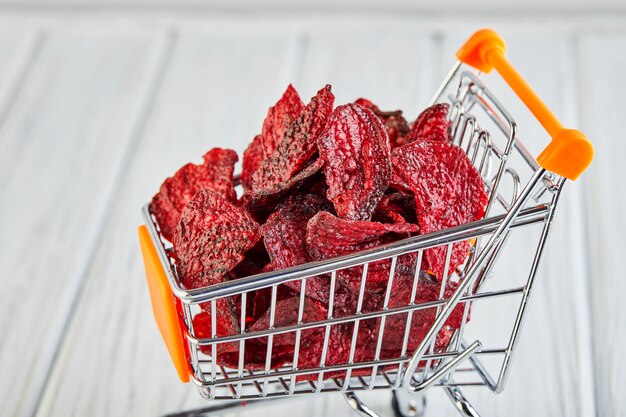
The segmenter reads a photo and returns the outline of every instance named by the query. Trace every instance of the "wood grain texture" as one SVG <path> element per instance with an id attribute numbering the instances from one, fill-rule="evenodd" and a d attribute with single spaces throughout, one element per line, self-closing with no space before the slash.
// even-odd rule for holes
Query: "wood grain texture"
<path id="1" fill-rule="evenodd" d="M 626 231 L 626 222 L 623 209 L 626 205 L 626 194 L 623 183 L 626 172 L 623 158 L 625 147 L 623 139 L 623 96 L 626 91 L 626 81 L 623 70 L 626 62 L 623 52 L 626 47 L 626 33 L 605 33 L 600 35 L 583 34 L 580 38 L 579 62 L 581 63 L 579 76 L 581 120 L 584 130 L 595 145 L 595 159 L 583 181 L 585 192 L 585 207 L 588 238 L 585 255 L 588 260 L 588 290 L 591 296 L 593 327 L 595 386 L 598 416 L 616 417 L 626 415 L 626 406 L 624 402 L 626 391 L 623 381 L 626 365 L 624 354 L 626 350 L 626 307 L 621 299 L 626 291 L 626 283 L 621 262 L 626 249 L 624 238 Z M 598 75 L 600 66 L 603 71 Z"/>
<path id="2" fill-rule="evenodd" d="M 0 248 L 4 272 L 0 277 L 3 289 L 0 295 L 0 325 L 2 337 L 0 344 L 0 415 L 32 415 L 65 325 L 82 282 L 85 267 L 91 258 L 101 222 L 106 215 L 106 202 L 116 174 L 130 140 L 129 136 L 137 109 L 137 97 L 141 96 L 154 47 L 151 37 L 132 34 L 103 35 L 95 33 L 65 34 L 61 31 L 47 37 L 35 65 L 15 99 L 0 131 Z"/>
<path id="3" fill-rule="evenodd" d="M 184 385 L 179 382 L 152 317 L 136 232 L 137 225 L 141 224 L 140 209 L 158 189 L 162 181 L 189 160 L 200 160 L 205 151 L 215 146 L 232 147 L 240 153 L 259 129 L 269 105 L 279 98 L 292 76 L 286 69 L 291 68 L 295 43 L 291 38 L 272 33 L 248 35 L 216 33 L 206 29 L 195 32 L 183 32 L 177 41 L 162 84 L 135 155 L 129 162 L 123 182 L 114 194 L 115 201 L 88 278 L 83 298 L 77 310 L 41 405 L 39 415 L 70 416 L 106 416 L 117 415 L 154 416 L 205 404 L 191 384 Z"/>

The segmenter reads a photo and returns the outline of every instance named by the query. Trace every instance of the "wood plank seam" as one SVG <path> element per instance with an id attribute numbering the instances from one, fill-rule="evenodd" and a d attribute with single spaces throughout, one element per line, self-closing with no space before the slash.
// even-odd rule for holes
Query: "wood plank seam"
<path id="1" fill-rule="evenodd" d="M 116 192 L 125 177 L 129 164 L 133 157 L 154 104 L 174 51 L 178 35 L 176 30 L 170 29 L 164 34 L 163 38 L 155 49 L 152 67 L 149 73 L 145 91 L 137 108 L 137 113 L 129 131 L 127 144 L 119 164 L 115 169 L 112 183 L 102 208 L 94 217 L 96 225 L 94 232 L 88 239 L 87 245 L 90 249 L 85 259 L 75 275 L 70 278 L 66 298 L 59 304 L 65 308 L 61 315 L 64 319 L 54 325 L 58 328 L 53 331 L 54 336 L 50 343 L 51 348 L 49 364 L 38 377 L 39 385 L 30 395 L 32 401 L 26 403 L 23 415 L 36 415 L 39 411 L 46 388 L 45 382 L 54 371 L 58 355 L 66 341 L 66 334 L 72 322 L 81 319 L 74 314 L 82 296 L 85 285 L 85 277 L 89 277 L 89 272 L 99 248 L 101 239 L 106 227 L 111 209 L 115 202 Z M 30 410 L 28 404 L 34 404 Z"/>

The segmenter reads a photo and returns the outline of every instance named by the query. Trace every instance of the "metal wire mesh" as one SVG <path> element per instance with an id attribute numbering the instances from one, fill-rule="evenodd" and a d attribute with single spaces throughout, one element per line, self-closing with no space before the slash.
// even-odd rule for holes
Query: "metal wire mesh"
<path id="1" fill-rule="evenodd" d="M 191 370 L 203 396 L 210 399 L 245 399 L 337 391 L 354 391 L 398 388 L 407 384 L 406 372 L 411 363 L 418 364 L 409 376 L 410 384 L 416 386 L 486 386 L 495 391 L 502 390 L 526 310 L 527 301 L 564 180 L 541 173 L 535 161 L 517 139 L 515 121 L 475 75 L 457 65 L 442 85 L 435 99 L 450 103 L 453 142 L 464 150 L 484 180 L 489 196 L 485 219 L 461 226 L 384 245 L 377 248 L 333 259 L 236 280 L 201 289 L 187 290 L 181 287 L 176 276 L 176 264 L 167 242 L 163 240 L 149 206 L 144 207 L 144 215 L 180 306 L 188 345 Z M 519 285 L 488 289 L 484 284 L 490 277 L 510 235 L 531 228 L 533 237 L 525 242 L 532 250 L 526 263 L 531 268 Z M 465 341 L 466 330 L 479 320 L 491 320 L 488 315 L 478 316 L 476 310 L 480 304 L 502 299 L 512 307 L 513 321 L 505 333 L 504 344 L 491 344 L 481 339 L 473 345 Z M 420 285 L 427 285 L 431 279 L 420 267 L 425 252 L 441 247 L 446 253 L 445 269 L 436 300 L 416 303 L 415 299 Z M 289 281 L 300 283 L 296 322 L 277 325 L 276 308 L 282 288 Z M 308 320 L 305 314 L 306 296 L 313 280 L 326 279 L 329 287 L 325 318 Z M 250 329 L 245 320 L 249 303 L 260 290 L 271 293 L 267 328 Z M 225 336 L 217 335 L 218 302 L 237 306 L 240 333 Z M 347 273 L 361 277 L 356 303 L 350 308 L 341 305 L 338 277 Z M 382 296 L 382 308 L 371 309 L 366 287 L 373 270 L 380 274 L 381 269 L 389 276 Z M 464 241 L 472 241 L 471 254 L 462 266 L 448 272 L 453 245 Z M 203 310 L 210 312 L 211 337 L 199 337 L 193 325 L 194 319 Z M 398 304 L 393 295 L 394 281 L 401 280 L 412 288 L 407 302 Z M 453 327 L 444 322 L 435 329 L 435 318 L 444 312 L 461 311 L 460 325 Z M 420 356 L 412 358 L 425 333 L 414 330 L 415 323 L 435 333 Z M 388 347 L 384 333 L 399 327 L 402 337 L 400 346 Z M 265 353 L 263 363 L 251 363 L 245 352 L 261 345 Z M 448 302 L 455 296 L 445 291 L 449 284 L 461 289 L 464 280 L 472 280 L 455 303 Z M 341 346 L 348 353 L 337 360 L 337 328 L 350 335 Z M 280 350 L 287 340 L 294 348 L 278 367 L 272 361 L 284 353 Z M 364 347 L 359 335 L 365 329 L 374 333 L 375 344 Z M 408 277 L 398 271 L 409 257 L 414 268 Z M 302 355 L 315 356 L 314 364 L 300 365 Z M 509 163 L 516 158 L 522 162 L 523 173 Z M 507 215 L 512 215 L 510 229 L 501 230 L 502 223 L 508 221 Z M 502 233 L 496 243 L 490 244 L 495 233 Z M 374 352 L 363 358 L 362 351 Z M 520 210 L 512 212 L 517 201 Z M 532 181 L 523 191 L 525 181 Z M 313 345 L 313 338 L 322 342 Z"/>

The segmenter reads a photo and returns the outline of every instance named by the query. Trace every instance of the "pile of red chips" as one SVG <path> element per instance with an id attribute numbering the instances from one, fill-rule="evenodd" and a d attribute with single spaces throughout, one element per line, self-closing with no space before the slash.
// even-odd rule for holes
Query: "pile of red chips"
<path id="1" fill-rule="evenodd" d="M 410 125 L 400 111 L 384 112 L 366 99 L 334 107 L 334 96 L 327 84 L 305 106 L 291 84 L 277 103 L 269 109 L 260 134 L 255 137 L 243 154 L 241 178 L 244 193 L 238 200 L 233 176 L 237 155 L 233 150 L 213 149 L 206 154 L 202 165 L 187 164 L 163 183 L 151 206 L 163 236 L 173 243 L 178 275 L 183 286 L 192 289 L 361 251 L 404 238 L 445 229 L 482 218 L 488 199 L 482 179 L 462 150 L 451 143 L 447 104 L 437 104 L 427 109 Z M 327 336 L 325 326 L 294 332 L 275 334 L 269 355 L 267 335 L 245 341 L 244 368 L 263 369 L 269 357 L 272 369 L 293 362 L 301 369 L 393 358 L 414 351 L 436 318 L 435 307 L 414 311 L 408 332 L 406 312 L 388 316 L 383 330 L 379 318 L 332 325 Z M 329 275 L 307 278 L 301 323 L 309 323 L 383 309 L 386 291 L 390 290 L 388 309 L 437 300 L 442 293 L 448 297 L 456 287 L 450 279 L 442 291 L 441 284 L 446 265 L 446 248 L 442 247 L 425 250 L 421 265 L 417 265 L 417 253 L 398 256 L 390 289 L 390 259 L 369 263 L 362 304 L 358 300 L 364 266 L 338 270 L 332 298 Z M 247 293 L 245 305 L 245 324 L 240 321 L 243 307 L 240 296 L 217 299 L 215 336 L 220 337 L 248 332 L 270 329 L 271 288 Z M 273 328 L 298 324 L 301 286 L 300 280 L 278 285 Z M 217 364 L 237 369 L 239 365 L 239 342 L 217 344 Z M 443 350 L 462 321 L 463 307 L 457 307 L 439 334 L 435 348 Z M 212 337 L 210 309 L 208 302 L 194 320 L 196 337 Z M 454 243 L 448 269 L 451 273 L 467 259 L 470 242 Z M 421 271 L 415 298 L 411 299 L 416 268 Z M 382 343 L 376 357 L 378 339 L 382 331 Z M 371 371 L 371 369 L 354 370 L 353 375 Z M 343 374 L 327 371 L 326 378 Z M 408 340 L 406 352 L 400 351 L 404 341 Z M 323 352 L 325 337 L 329 347 Z"/>

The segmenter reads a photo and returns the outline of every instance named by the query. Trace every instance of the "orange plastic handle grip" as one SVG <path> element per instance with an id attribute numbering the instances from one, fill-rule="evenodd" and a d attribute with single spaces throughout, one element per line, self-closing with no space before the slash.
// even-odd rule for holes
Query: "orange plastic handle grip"
<path id="1" fill-rule="evenodd" d="M 505 55 L 506 49 L 504 41 L 494 30 L 484 29 L 474 33 L 458 51 L 455 56 L 464 63 L 488 74 L 494 68 L 514 91 L 543 126 L 552 139 L 551 143 L 541 152 L 537 159 L 540 166 L 561 176 L 574 180 L 587 168 L 593 159 L 594 151 L 591 143 L 581 131 L 564 128 L 562 124 L 509 61 Z"/>
<path id="2" fill-rule="evenodd" d="M 186 383 L 190 380 L 188 364 L 181 325 L 179 319 L 174 297 L 165 272 L 161 264 L 156 250 L 153 244 L 146 226 L 141 225 L 138 230 L 140 244 L 144 261 L 147 282 L 149 290 L 154 317 L 178 375 L 181 381 Z"/>

